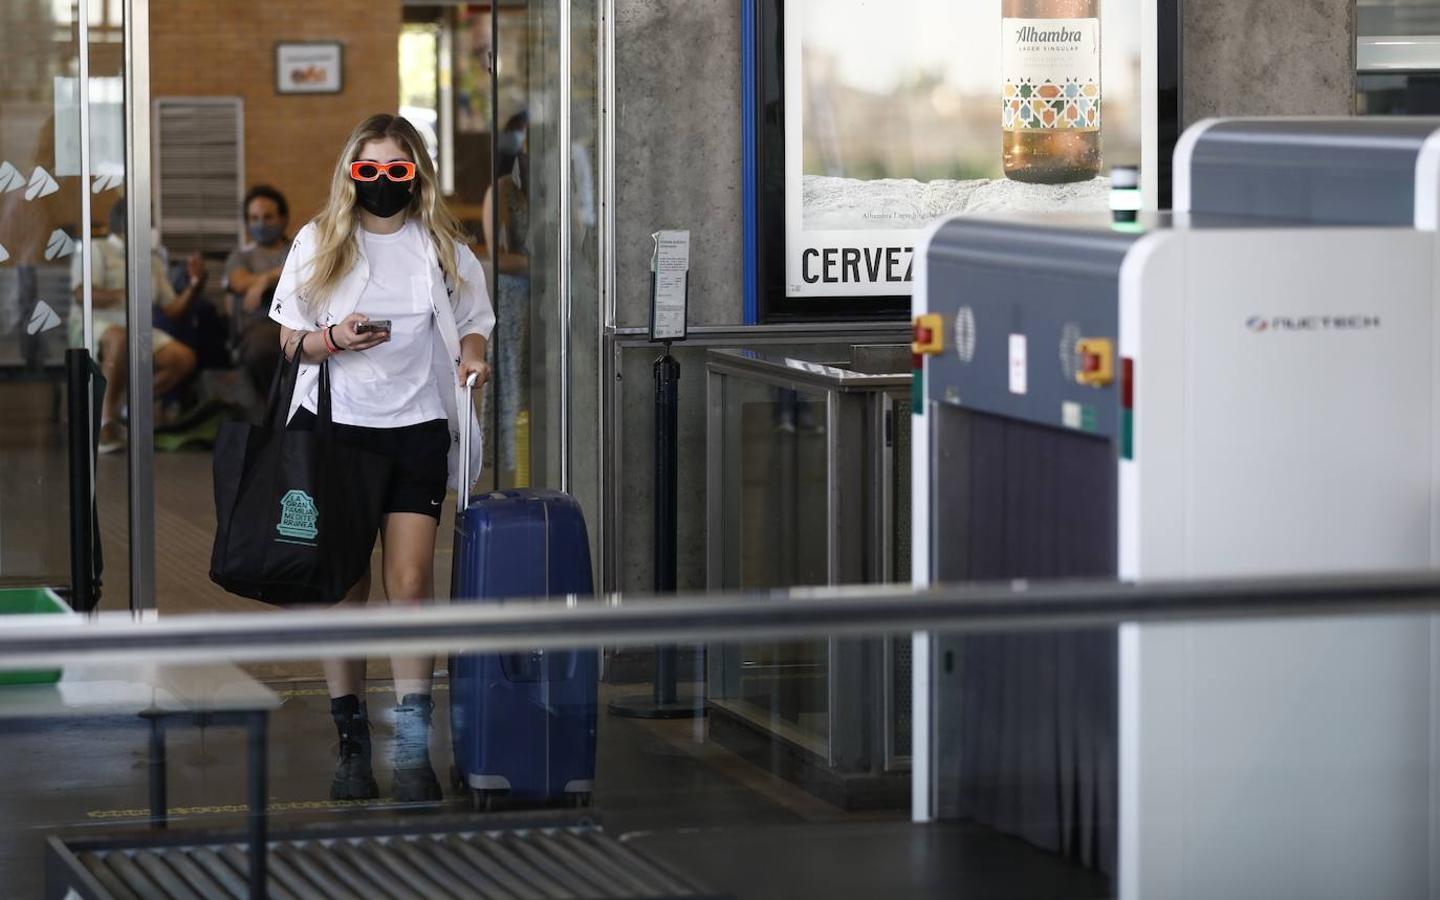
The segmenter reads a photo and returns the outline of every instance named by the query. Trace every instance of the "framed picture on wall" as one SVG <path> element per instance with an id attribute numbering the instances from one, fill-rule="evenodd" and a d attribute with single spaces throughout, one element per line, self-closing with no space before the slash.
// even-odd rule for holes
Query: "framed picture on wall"
<path id="1" fill-rule="evenodd" d="M 303 42 L 280 42 L 275 45 L 276 91 L 281 94 L 339 93 L 343 88 L 343 45 L 337 41 L 307 41 Z"/>
<path id="2" fill-rule="evenodd" d="M 745 0 L 744 68 L 746 321 L 908 319 L 914 248 L 932 224 L 954 213 L 1105 211 L 1109 203 L 1109 171 L 1116 166 L 1139 167 L 1147 207 L 1164 209 L 1169 203 L 1170 160 L 1179 130 L 1179 0 Z"/>

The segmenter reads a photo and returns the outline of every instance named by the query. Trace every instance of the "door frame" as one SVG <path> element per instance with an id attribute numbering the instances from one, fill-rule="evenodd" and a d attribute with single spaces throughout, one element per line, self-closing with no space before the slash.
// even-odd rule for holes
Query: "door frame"
<path id="1" fill-rule="evenodd" d="M 151 203 L 153 176 L 151 145 L 151 65 L 149 0 L 123 0 L 124 30 L 124 92 L 127 237 L 126 242 L 128 377 L 127 401 L 129 412 L 128 459 L 129 590 L 130 608 L 133 613 L 153 615 L 156 610 L 155 579 L 154 407 L 153 390 L 152 299 L 154 288 L 151 260 L 153 253 Z M 89 46 L 84 43 L 80 51 L 88 56 Z"/>

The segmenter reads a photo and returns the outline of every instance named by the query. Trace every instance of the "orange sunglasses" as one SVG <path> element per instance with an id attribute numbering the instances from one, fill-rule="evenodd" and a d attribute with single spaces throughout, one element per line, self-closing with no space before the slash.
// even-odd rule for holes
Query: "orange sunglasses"
<path id="1" fill-rule="evenodd" d="M 416 163 L 408 161 L 394 161 L 387 163 L 379 163 L 367 161 L 356 161 L 351 163 L 349 172 L 352 179 L 357 181 L 368 182 L 376 181 L 382 173 L 391 181 L 402 182 L 413 180 L 416 175 Z"/>

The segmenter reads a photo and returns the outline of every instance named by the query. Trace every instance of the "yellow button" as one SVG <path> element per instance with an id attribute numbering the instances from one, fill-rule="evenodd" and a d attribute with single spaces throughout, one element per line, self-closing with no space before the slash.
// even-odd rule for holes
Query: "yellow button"
<path id="1" fill-rule="evenodd" d="M 1076 349 L 1079 363 L 1075 376 L 1078 383 L 1096 388 L 1108 386 L 1114 381 L 1114 344 L 1109 338 L 1082 338 L 1077 342 Z"/>
<path id="2" fill-rule="evenodd" d="M 942 316 L 938 314 L 924 314 L 917 317 L 914 324 L 914 340 L 912 344 L 912 352 L 917 355 L 936 355 L 942 353 L 944 348 L 944 321 Z"/>

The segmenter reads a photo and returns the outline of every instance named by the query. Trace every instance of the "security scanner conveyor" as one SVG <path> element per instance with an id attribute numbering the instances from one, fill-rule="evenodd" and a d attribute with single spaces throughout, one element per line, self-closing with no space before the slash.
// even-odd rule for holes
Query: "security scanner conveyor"
<path id="1" fill-rule="evenodd" d="M 919 354 L 915 408 L 914 570 L 917 582 L 1094 577 L 1132 581 L 1424 569 L 1440 560 L 1440 234 L 1440 120 L 1210 121 L 1188 131 L 1176 155 L 1176 212 L 1118 224 L 1106 216 L 954 218 L 937 225 L 922 248 L 914 300 Z M 916 639 L 917 723 L 933 723 L 916 741 L 917 805 L 924 817 L 973 820 L 1113 875 L 1120 898 L 1440 897 L 1440 737 L 1440 625 L 1430 618 L 1379 616 L 1297 623 L 1127 625 L 1115 630 Z"/>

